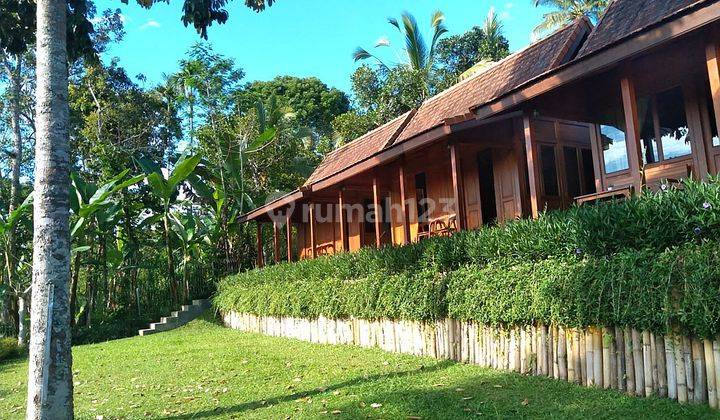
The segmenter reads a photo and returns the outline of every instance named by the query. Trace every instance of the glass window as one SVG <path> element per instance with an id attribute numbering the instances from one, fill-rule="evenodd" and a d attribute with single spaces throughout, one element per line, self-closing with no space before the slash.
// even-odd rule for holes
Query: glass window
<path id="1" fill-rule="evenodd" d="M 564 147 L 563 149 L 565 165 L 565 176 L 568 194 L 572 198 L 582 195 L 580 176 L 580 170 L 577 149 L 573 147 Z"/>
<path id="2" fill-rule="evenodd" d="M 545 196 L 559 196 L 559 191 L 556 167 L 556 163 L 555 148 L 552 146 L 548 146 L 540 145 L 540 156 L 542 176 L 544 191 Z"/>
<path id="3" fill-rule="evenodd" d="M 711 138 L 712 138 L 712 145 L 715 147 L 720 147 L 720 138 L 718 134 L 718 129 L 715 115 L 714 106 L 712 98 L 709 93 L 709 86 L 707 89 L 708 93 L 706 99 L 706 103 L 709 122 Z"/>
<path id="4" fill-rule="evenodd" d="M 615 104 L 605 110 L 604 114 L 600 119 L 600 133 L 605 171 L 608 174 L 628 169 L 629 165 L 627 150 L 623 107 L 618 94 Z"/>
<path id="5" fill-rule="evenodd" d="M 685 104 L 681 87 L 677 87 L 661 93 L 656 96 L 656 108 L 658 125 L 658 129 L 661 139 L 664 159 L 670 159 L 689 155 L 692 151 L 690 142 L 691 138 L 685 110 Z"/>
<path id="6" fill-rule="evenodd" d="M 592 153 L 590 149 L 586 149 L 582 148 L 581 152 L 583 167 L 583 194 L 588 194 L 596 192 L 595 178 L 594 165 Z"/>
<path id="7" fill-rule="evenodd" d="M 638 115 L 640 127 L 640 142 L 642 150 L 643 161 L 645 164 L 658 162 L 660 160 L 657 145 L 657 141 L 655 127 L 653 99 L 650 97 L 643 97 L 638 100 Z"/>

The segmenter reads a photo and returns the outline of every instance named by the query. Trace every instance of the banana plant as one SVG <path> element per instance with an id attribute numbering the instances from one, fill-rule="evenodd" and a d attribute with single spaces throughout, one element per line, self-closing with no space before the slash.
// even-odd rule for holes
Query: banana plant
<path id="1" fill-rule="evenodd" d="M 183 283 L 185 296 L 190 296 L 190 291 L 188 265 L 191 259 L 192 254 L 198 254 L 200 243 L 204 242 L 210 244 L 208 225 L 199 219 L 191 215 L 183 215 L 173 212 L 170 216 L 173 231 L 180 240 L 183 255 L 181 264 L 183 275 Z"/>
<path id="2" fill-rule="evenodd" d="M 104 234 L 109 228 L 108 223 L 102 223 L 108 219 L 108 209 L 120 209 L 112 198 L 118 192 L 143 180 L 146 176 L 140 175 L 126 179 L 130 171 L 128 168 L 117 175 L 101 186 L 85 181 L 79 173 L 71 173 L 71 181 L 70 206 L 73 213 L 77 218 L 71 229 L 71 238 L 73 245 L 71 252 L 73 260 L 73 274 L 71 278 L 70 295 L 71 322 L 74 323 L 77 298 L 77 290 L 80 265 L 80 253 L 91 249 L 87 236 L 89 224 L 98 227 L 102 238 L 101 247 L 104 240 Z M 94 284 L 88 284 L 88 305 L 85 311 L 87 315 L 85 322 L 90 323 L 90 315 L 93 308 Z"/>
<path id="3" fill-rule="evenodd" d="M 138 163 L 146 174 L 147 181 L 151 189 L 149 190 L 162 202 L 163 208 L 162 216 L 167 258 L 167 272 L 173 298 L 177 304 L 181 301 L 178 287 L 175 276 L 174 259 L 171 245 L 170 208 L 177 196 L 178 188 L 193 172 L 199 163 L 201 159 L 200 155 L 189 156 L 183 155 L 178 161 L 172 171 L 168 171 L 168 178 L 165 177 L 159 164 L 143 158 L 136 159 Z"/>

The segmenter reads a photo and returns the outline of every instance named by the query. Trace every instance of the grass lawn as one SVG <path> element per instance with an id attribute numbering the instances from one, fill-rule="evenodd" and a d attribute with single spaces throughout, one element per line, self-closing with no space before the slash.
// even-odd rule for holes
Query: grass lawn
<path id="1" fill-rule="evenodd" d="M 659 418 L 718 418 L 718 413 L 700 406 L 681 406 L 668 400 L 631 398 L 617 392 L 587 389 L 548 379 L 509 374 L 473 366 L 346 346 L 315 345 L 298 341 L 243 333 L 221 327 L 208 320 L 198 320 L 178 330 L 147 337 L 138 337 L 74 347 L 75 406 L 78 418 L 227 418 L 444 418 L 492 417 Z M 27 360 L 0 362 L 0 419 L 24 418 Z"/>

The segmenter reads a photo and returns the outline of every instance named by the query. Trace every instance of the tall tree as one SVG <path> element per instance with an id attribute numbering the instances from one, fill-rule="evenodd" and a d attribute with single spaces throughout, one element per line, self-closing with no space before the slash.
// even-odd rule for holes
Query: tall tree
<path id="1" fill-rule="evenodd" d="M 407 66 L 421 82 L 422 88 L 422 94 L 425 98 L 430 95 L 431 87 L 431 73 L 436 62 L 436 47 L 439 40 L 447 31 L 445 24 L 445 17 L 442 12 L 436 11 L 431 15 L 430 24 L 432 35 L 430 42 L 428 43 L 419 28 L 417 21 L 413 15 L 407 12 L 402 13 L 400 21 L 394 18 L 389 18 L 388 22 L 398 30 L 404 38 L 406 58 L 407 62 L 400 64 Z M 391 70 L 389 66 L 376 56 L 370 53 L 362 47 L 358 47 L 353 54 L 354 61 L 359 61 L 374 58 L 385 68 Z M 390 40 L 382 39 L 376 45 L 376 47 L 387 47 L 391 45 Z"/>
<path id="2" fill-rule="evenodd" d="M 589 17 L 593 22 L 597 22 L 612 0 L 533 0 L 535 7 L 546 7 L 552 9 L 550 12 L 544 14 L 542 22 L 535 27 L 534 34 L 538 36 L 566 25 L 581 17 Z"/>
<path id="3" fill-rule="evenodd" d="M 37 0 L 37 77 L 36 110 L 37 118 L 34 225 L 33 282 L 27 419 L 72 419 L 73 407 L 68 285 L 70 276 L 69 185 L 70 154 L 68 138 L 69 109 L 68 104 L 68 40 L 75 41 L 81 49 L 92 49 L 92 42 L 76 38 L 77 32 L 67 32 L 70 17 L 70 27 L 82 28 L 78 35 L 92 31 L 92 24 L 86 18 L 87 0 Z M 229 15 L 223 8 L 225 1 L 185 0 L 183 20 L 185 25 L 193 24 L 202 37 L 207 37 L 207 27 L 214 22 L 224 23 Z M 259 11 L 274 0 L 245 0 L 246 5 Z M 155 2 L 147 0 L 138 0 L 139 4 L 149 8 Z"/>

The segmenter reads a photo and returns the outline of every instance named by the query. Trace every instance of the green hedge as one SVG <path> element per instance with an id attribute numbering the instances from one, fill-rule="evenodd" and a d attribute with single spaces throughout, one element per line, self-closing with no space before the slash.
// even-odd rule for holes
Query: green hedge
<path id="1" fill-rule="evenodd" d="M 446 316 L 495 324 L 557 323 L 569 326 L 607 325 L 636 327 L 660 332 L 672 327 L 705 337 L 720 333 L 720 303 L 719 259 L 716 240 L 720 238 L 720 181 L 713 179 L 706 183 L 687 182 L 682 189 L 669 189 L 622 202 L 609 203 L 544 214 L 537 220 L 521 220 L 496 227 L 461 233 L 450 238 L 436 238 L 407 246 L 371 249 L 249 271 L 226 279 L 220 285 L 214 301 L 217 308 L 269 315 L 381 318 L 428 320 Z"/>
<path id="2" fill-rule="evenodd" d="M 0 339 L 0 362 L 21 356 L 23 352 L 22 348 L 18 346 L 18 342 L 17 338 L 5 337 Z"/>

